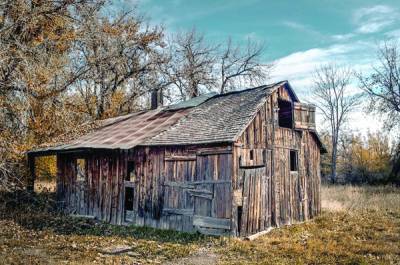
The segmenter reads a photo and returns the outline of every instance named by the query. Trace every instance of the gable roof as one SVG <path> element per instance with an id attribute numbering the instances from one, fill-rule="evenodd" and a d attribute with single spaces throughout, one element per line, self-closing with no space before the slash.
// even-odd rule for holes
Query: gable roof
<path id="1" fill-rule="evenodd" d="M 280 82 L 275 84 L 240 91 L 232 92 L 212 97 L 209 100 L 193 109 L 189 114 L 167 130 L 159 134 L 144 142 L 143 145 L 176 145 L 199 144 L 226 142 L 234 142 L 241 133 L 253 118 L 257 111 L 265 101 L 268 95 L 272 93 L 277 88 L 284 83 Z"/>
<path id="2" fill-rule="evenodd" d="M 142 111 L 101 121 L 101 126 L 96 130 L 65 144 L 33 151 L 29 153 L 52 153 L 62 151 L 70 151 L 82 149 L 130 149 L 136 146 L 176 145 L 202 144 L 228 142 L 234 142 L 245 129 L 270 94 L 281 86 L 285 86 L 294 101 L 298 101 L 297 97 L 286 80 L 274 84 L 238 91 L 218 95 L 211 93 L 183 102 L 154 110 Z"/>

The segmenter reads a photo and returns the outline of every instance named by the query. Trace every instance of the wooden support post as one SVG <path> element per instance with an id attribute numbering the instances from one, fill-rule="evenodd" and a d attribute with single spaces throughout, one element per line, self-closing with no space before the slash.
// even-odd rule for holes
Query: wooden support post
<path id="1" fill-rule="evenodd" d="M 26 188 L 28 192 L 34 192 L 35 173 L 35 156 L 31 154 L 28 154 L 27 157 L 28 163 L 29 173 L 26 184 Z"/>
<path id="2" fill-rule="evenodd" d="M 251 241 L 252 241 L 260 237 L 261 236 L 265 235 L 272 231 L 273 229 L 274 228 L 270 227 L 265 230 L 249 236 L 245 237 L 244 240 Z"/>

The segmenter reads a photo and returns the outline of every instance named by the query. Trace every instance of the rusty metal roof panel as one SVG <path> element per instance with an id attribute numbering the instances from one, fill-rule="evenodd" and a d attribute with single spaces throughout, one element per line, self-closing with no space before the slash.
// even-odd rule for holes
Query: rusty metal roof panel
<path id="1" fill-rule="evenodd" d="M 63 151 L 67 150 L 91 148 L 102 149 L 130 149 L 145 142 L 148 139 L 162 132 L 170 127 L 191 110 L 189 109 L 180 109 L 173 111 L 166 111 L 162 109 L 157 109 L 155 110 L 145 111 L 116 118 L 104 122 L 102 127 L 69 143 L 53 147 L 42 149 L 36 151 Z"/>

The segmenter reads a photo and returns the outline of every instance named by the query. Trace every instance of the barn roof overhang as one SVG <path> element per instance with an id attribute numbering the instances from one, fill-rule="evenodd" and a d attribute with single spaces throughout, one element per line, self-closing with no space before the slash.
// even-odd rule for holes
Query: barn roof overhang
<path id="1" fill-rule="evenodd" d="M 115 151 L 128 150 L 138 146 L 172 146 L 234 143 L 239 135 L 247 126 L 269 95 L 279 87 L 284 86 L 294 102 L 300 101 L 287 80 L 272 84 L 223 94 L 207 94 L 190 100 L 154 110 L 142 111 L 102 121 L 102 126 L 87 134 L 68 143 L 29 151 L 27 155 L 41 156 L 62 153 L 70 153 L 104 151 Z M 321 152 L 326 152 L 317 132 L 312 131 L 321 148 Z"/>
<path id="2" fill-rule="evenodd" d="M 327 150 L 320 137 L 317 131 L 315 130 L 310 130 L 311 133 L 315 138 L 320 148 L 320 153 L 323 154 L 327 153 Z"/>

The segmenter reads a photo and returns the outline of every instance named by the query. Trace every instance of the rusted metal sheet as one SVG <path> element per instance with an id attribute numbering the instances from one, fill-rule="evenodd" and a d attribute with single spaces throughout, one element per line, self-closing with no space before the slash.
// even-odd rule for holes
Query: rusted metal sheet
<path id="1" fill-rule="evenodd" d="M 104 122 L 105 125 L 98 129 L 67 144 L 48 148 L 44 151 L 61 151 L 90 148 L 91 149 L 129 149 L 142 144 L 147 140 L 161 133 L 169 128 L 188 113 L 191 109 L 183 109 L 168 111 L 160 109 L 156 109 L 115 118 Z"/>

